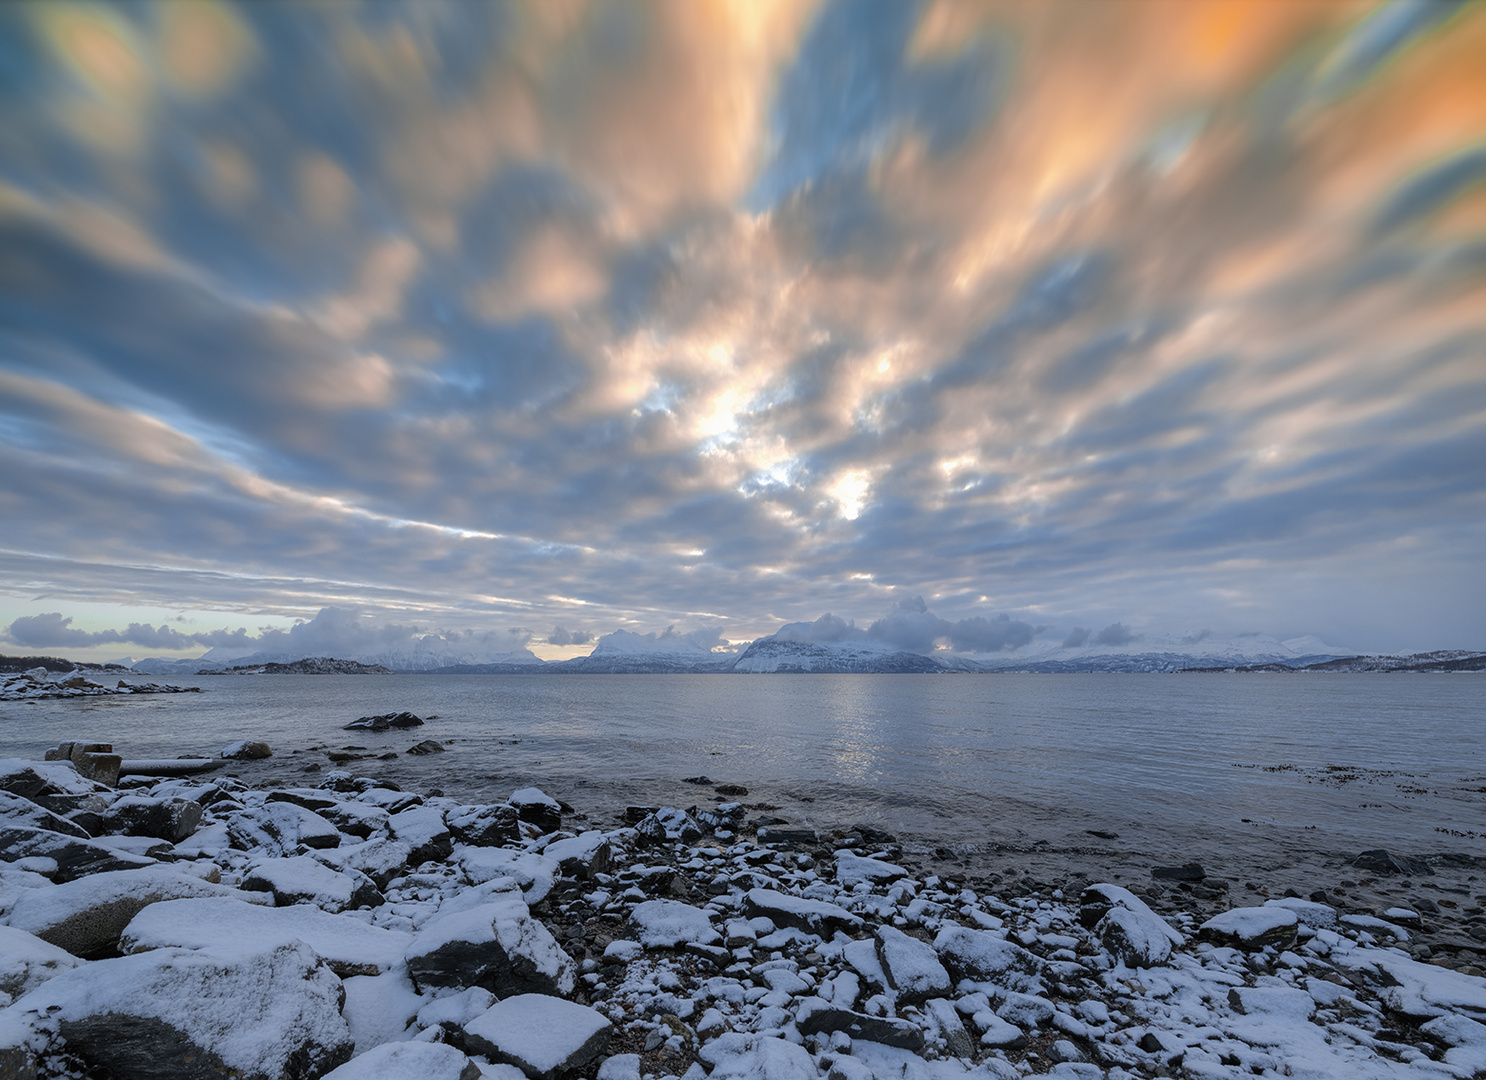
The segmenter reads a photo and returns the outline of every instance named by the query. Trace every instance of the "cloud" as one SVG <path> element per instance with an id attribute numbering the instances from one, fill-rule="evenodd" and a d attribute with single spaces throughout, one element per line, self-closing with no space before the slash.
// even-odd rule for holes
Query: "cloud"
<path id="1" fill-rule="evenodd" d="M 1079 648 L 1084 646 L 1090 639 L 1092 631 L 1086 628 L 1075 626 L 1062 641 L 1062 648 Z"/>
<path id="2" fill-rule="evenodd" d="M 1117 622 L 1105 627 L 1096 634 L 1093 641 L 1098 645 L 1119 646 L 1127 644 L 1137 639 L 1138 635 L 1121 623 Z"/>
<path id="3" fill-rule="evenodd" d="M 582 645 L 594 639 L 589 631 L 579 629 L 570 631 L 558 624 L 547 635 L 547 643 L 555 646 Z"/>
<path id="4" fill-rule="evenodd" d="M 164 624 L 156 626 L 131 621 L 123 630 L 86 631 L 72 627 L 72 617 L 53 612 L 15 618 L 3 632 L 4 638 L 20 646 L 34 648 L 57 647 L 84 648 L 107 644 L 136 644 L 148 649 L 169 650 L 182 650 L 205 646 L 244 647 L 252 643 L 245 629 L 212 631 L 200 633 L 182 633 Z"/>

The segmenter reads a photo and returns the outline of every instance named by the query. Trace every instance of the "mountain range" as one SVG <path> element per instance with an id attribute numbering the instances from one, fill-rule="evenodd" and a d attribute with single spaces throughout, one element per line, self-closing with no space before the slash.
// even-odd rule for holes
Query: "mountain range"
<path id="1" fill-rule="evenodd" d="M 908 651 L 863 635 L 834 641 L 812 641 L 774 634 L 733 650 L 711 649 L 683 636 L 647 636 L 618 631 L 600 638 L 590 655 L 545 663 L 527 649 L 481 656 L 425 647 L 414 651 L 356 654 L 342 659 L 402 672 L 552 674 L 676 673 L 1027 673 L 1241 671 L 1465 671 L 1486 669 L 1486 653 L 1457 650 L 1401 656 L 1355 656 L 1309 636 L 1281 641 L 1259 634 L 1221 640 L 1208 636 L 1138 640 L 1121 647 L 1097 646 L 1077 647 L 1035 642 L 1006 654 L 968 654 L 939 650 L 929 653 Z M 133 662 L 134 671 L 155 675 L 182 675 L 292 663 L 303 659 L 283 654 L 259 653 L 246 656 L 183 660 L 156 658 Z"/>

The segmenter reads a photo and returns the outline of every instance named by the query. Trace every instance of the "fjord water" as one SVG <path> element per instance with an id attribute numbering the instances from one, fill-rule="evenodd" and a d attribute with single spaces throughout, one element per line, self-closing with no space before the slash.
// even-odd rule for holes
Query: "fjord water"
<path id="1" fill-rule="evenodd" d="M 520 676 L 200 676 L 201 694 L 0 704 L 0 753 L 32 757 L 64 738 L 109 741 L 127 758 L 209 755 L 235 739 L 266 740 L 276 751 L 271 761 L 231 766 L 247 781 L 311 786 L 325 747 L 399 753 L 396 761 L 357 760 L 348 769 L 471 801 L 501 799 L 516 787 L 536 784 L 608 826 L 624 803 L 707 805 L 713 793 L 682 779 L 701 775 L 749 788 L 745 802 L 774 804 L 789 821 L 826 828 L 863 822 L 898 833 L 905 841 L 969 853 L 1061 851 L 1086 858 L 1184 860 L 1248 867 L 1279 865 L 1301 853 L 1348 854 L 1377 846 L 1417 855 L 1451 850 L 1486 855 L 1486 678 L 1473 675 L 1100 674 L 1096 675 Z M 420 729 L 376 734 L 340 730 L 356 716 L 402 710 L 438 717 Z M 449 752 L 420 758 L 402 752 L 426 737 L 450 741 Z"/>

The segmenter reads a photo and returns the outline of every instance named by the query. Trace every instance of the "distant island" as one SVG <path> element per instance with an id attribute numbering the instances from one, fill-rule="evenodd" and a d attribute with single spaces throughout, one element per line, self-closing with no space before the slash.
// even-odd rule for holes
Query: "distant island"
<path id="1" fill-rule="evenodd" d="M 392 674 L 391 668 L 376 664 L 367 664 L 356 661 L 323 657 L 301 659 L 287 663 L 267 662 L 262 664 L 237 666 L 217 669 L 209 668 L 197 671 L 197 675 L 242 674 Z"/>

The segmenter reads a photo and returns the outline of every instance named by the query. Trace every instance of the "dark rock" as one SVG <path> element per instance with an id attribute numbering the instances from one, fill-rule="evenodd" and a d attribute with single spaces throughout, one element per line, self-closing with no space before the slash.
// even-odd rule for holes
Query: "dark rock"
<path id="1" fill-rule="evenodd" d="M 951 925 L 940 931 L 933 944 L 936 953 L 955 978 L 997 983 L 1018 992 L 1041 992 L 1040 976 L 1047 970 L 1047 963 L 1038 956 L 992 932 Z"/>
<path id="2" fill-rule="evenodd" d="M 1353 867 L 1384 875 L 1402 874 L 1420 876 L 1432 876 L 1434 872 L 1425 860 L 1421 859 L 1393 855 L 1385 849 L 1374 849 L 1360 853 L 1351 863 Z"/>
<path id="3" fill-rule="evenodd" d="M 150 798 L 138 796 L 126 796 L 116 801 L 101 817 L 104 828 L 112 833 L 156 838 L 174 844 L 193 834 L 198 826 L 202 816 L 202 807 L 195 801 L 182 798 Z"/>
<path id="4" fill-rule="evenodd" d="M 1170 880 L 1190 882 L 1202 881 L 1206 876 L 1204 869 L 1199 863 L 1191 862 L 1175 867 L 1157 867 L 1152 870 L 1152 877 L 1161 880 Z"/>
<path id="5" fill-rule="evenodd" d="M 431 806 L 417 806 L 392 814 L 388 823 L 392 838 L 410 845 L 409 864 L 416 865 L 423 862 L 447 859 L 453 852 L 452 837 L 442 810 Z"/>
<path id="6" fill-rule="evenodd" d="M 259 850 L 266 854 L 279 855 L 293 855 L 300 843 L 310 848 L 332 848 L 339 845 L 341 836 L 338 829 L 322 816 L 293 803 L 273 802 L 258 808 L 247 809 L 231 814 L 227 821 L 228 840 L 235 849 L 251 851 Z"/>
<path id="7" fill-rule="evenodd" d="M 890 985 L 897 990 L 897 1001 L 903 1005 L 920 1003 L 929 999 L 946 996 L 950 992 L 951 981 L 947 971 L 940 962 L 934 949 L 929 944 L 912 937 L 893 927 L 885 925 L 877 928 L 877 956 Z"/>
<path id="8" fill-rule="evenodd" d="M 695 777 L 683 778 L 682 782 L 702 786 L 710 786 L 715 783 L 712 779 L 704 775 L 700 775 Z"/>
<path id="9" fill-rule="evenodd" d="M 811 933 L 831 932 L 838 929 L 848 931 L 861 929 L 862 919 L 835 904 L 798 897 L 769 889 L 755 888 L 745 894 L 744 911 L 750 917 L 761 915 L 769 917 L 777 926 L 793 927 Z"/>
<path id="10" fill-rule="evenodd" d="M 61 816 L 29 800 L 6 791 L 0 791 L 0 821 L 7 825 L 35 828 L 88 840 L 92 834 L 82 824 Z"/>
<path id="11" fill-rule="evenodd" d="M 714 791 L 719 795 L 732 798 L 744 797 L 748 795 L 748 789 L 744 786 L 736 784 L 725 783 L 714 785 Z"/>
<path id="12" fill-rule="evenodd" d="M 915 1024 L 903 1019 L 872 1016 L 834 1007 L 817 999 L 808 1000 L 802 1004 L 796 1016 L 796 1025 L 801 1035 L 808 1035 L 839 1031 L 847 1034 L 853 1039 L 879 1043 L 915 1052 L 922 1049 L 925 1043 L 923 1031 Z"/>
<path id="13" fill-rule="evenodd" d="M 538 788 L 533 787 L 514 791 L 507 801 L 516 809 L 518 817 L 521 821 L 533 824 L 544 834 L 560 830 L 562 826 L 561 805 Z"/>
<path id="14" fill-rule="evenodd" d="M 1258 950 L 1272 945 L 1281 948 L 1288 947 L 1297 937 L 1298 917 L 1294 911 L 1284 907 L 1267 905 L 1263 907 L 1237 908 L 1219 914 L 1200 925 L 1197 939 L 1223 946 L 1235 947 L 1246 950 Z"/>
<path id="15" fill-rule="evenodd" d="M 626 826 L 633 826 L 656 811 L 657 807 L 635 806 L 626 806 L 621 818 Z"/>
<path id="16" fill-rule="evenodd" d="M 579 1072 L 601 1055 L 608 1046 L 613 1028 L 609 1020 L 596 1010 L 586 1006 L 538 994 L 523 994 L 497 1002 L 485 1013 L 465 1024 L 464 1030 L 470 1051 L 487 1056 L 491 1061 L 517 1066 L 531 1080 L 550 1080 Z"/>
<path id="17" fill-rule="evenodd" d="M 765 843 L 782 843 L 791 844 L 814 845 L 819 842 L 819 837 L 815 829 L 784 826 L 766 826 L 758 829 L 757 834 L 759 841 Z"/>
<path id="18" fill-rule="evenodd" d="M 1111 831 L 1096 829 L 1087 829 L 1086 833 L 1102 839 L 1111 841 L 1119 838 L 1119 834 Z"/>
<path id="19" fill-rule="evenodd" d="M 406 753 L 411 755 L 420 756 L 445 752 L 445 748 L 442 744 L 435 740 L 425 740 L 409 748 Z"/>
<path id="20" fill-rule="evenodd" d="M 312 904 L 325 911 L 336 913 L 350 909 L 377 907 L 385 901 L 382 895 L 368 875 L 354 869 L 335 870 L 306 855 L 284 859 L 268 859 L 258 863 L 243 879 L 242 890 L 252 892 L 272 892 L 276 906 L 284 907 L 299 904 Z"/>
<path id="21" fill-rule="evenodd" d="M 491 893 L 487 902 L 464 909 L 440 913 L 421 928 L 406 955 L 409 975 L 420 989 L 427 986 L 454 987 L 481 986 L 502 998 L 518 994 L 535 993 L 564 996 L 574 991 L 577 970 L 571 957 L 562 950 L 549 930 L 531 915 L 519 892 Z"/>
<path id="22" fill-rule="evenodd" d="M 511 805 L 498 805 L 468 806 L 445 812 L 445 821 L 452 834 L 462 843 L 474 846 L 500 846 L 517 842 L 519 838 L 518 813 Z"/>
<path id="23" fill-rule="evenodd" d="M 272 751 L 268 744 L 260 741 L 240 741 L 228 745 L 219 752 L 220 758 L 236 760 L 261 760 L 272 756 Z"/>
<path id="24" fill-rule="evenodd" d="M 314 812 L 322 814 L 326 811 L 333 810 L 343 804 L 335 800 L 311 791 L 274 790 L 266 796 L 266 802 L 289 802 Z"/>
<path id="25" fill-rule="evenodd" d="M 423 719 L 408 711 L 361 717 L 343 726 L 343 730 L 369 730 L 375 732 L 385 731 L 391 728 L 409 728 L 424 725 Z"/>
<path id="26" fill-rule="evenodd" d="M 86 1075 L 149 1080 L 201 1080 L 238 1075 L 247 1080 L 312 1080 L 350 1059 L 354 1048 L 348 1027 L 338 1012 L 345 995 L 340 982 L 308 947 L 295 941 L 263 952 L 237 951 L 223 954 L 172 947 L 98 962 L 57 976 L 31 994 L 31 1004 L 57 1026 L 58 1050 L 83 1061 Z M 196 993 L 181 993 L 183 983 Z"/>
<path id="27" fill-rule="evenodd" d="M 100 873 L 141 868 L 153 864 L 155 860 L 126 853 L 70 835 L 26 826 L 0 825 L 0 859 L 8 861 L 34 857 L 48 858 L 55 861 L 58 870 L 46 875 L 59 884 Z"/>

